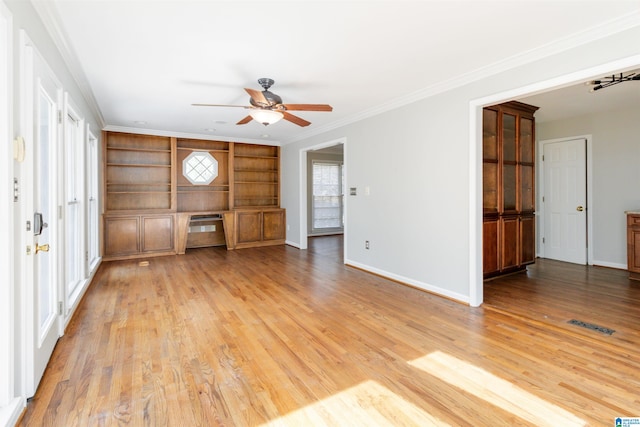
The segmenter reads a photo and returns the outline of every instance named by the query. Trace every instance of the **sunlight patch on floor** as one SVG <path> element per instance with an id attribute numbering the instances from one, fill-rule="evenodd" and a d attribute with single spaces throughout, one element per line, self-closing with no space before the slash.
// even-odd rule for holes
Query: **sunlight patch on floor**
<path id="1" fill-rule="evenodd" d="M 450 426 L 413 404 L 405 400 L 385 387 L 373 381 L 369 380 L 322 400 L 264 424 L 263 426 L 385 426 L 393 425 L 412 426 Z"/>
<path id="2" fill-rule="evenodd" d="M 557 426 L 570 427 L 585 426 L 586 422 L 580 419 L 573 414 L 520 388 L 515 385 L 471 364 L 439 351 L 436 351 L 407 363 L 409 364 L 496 406 L 538 426 Z"/>

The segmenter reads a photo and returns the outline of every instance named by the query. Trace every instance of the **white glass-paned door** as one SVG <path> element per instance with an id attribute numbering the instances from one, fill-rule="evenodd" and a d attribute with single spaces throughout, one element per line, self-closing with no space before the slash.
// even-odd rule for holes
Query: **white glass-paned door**
<path id="1" fill-rule="evenodd" d="M 71 113 L 66 116 L 64 132 L 65 168 L 65 196 L 66 200 L 65 213 L 65 290 L 68 308 L 73 304 L 76 292 L 84 277 L 83 234 L 84 219 L 82 214 L 83 174 L 83 139 L 81 122 L 76 115 Z"/>
<path id="2" fill-rule="evenodd" d="M 313 186 L 312 209 L 312 227 L 314 231 L 319 231 L 338 230 L 343 228 L 343 205 L 342 164 L 338 162 L 318 161 L 313 161 Z"/>
<path id="3" fill-rule="evenodd" d="M 96 137 L 90 132 L 88 132 L 87 187 L 88 213 L 87 211 L 88 223 L 87 238 L 88 264 L 87 266 L 88 272 L 94 268 L 99 257 L 99 228 L 98 193 L 98 142 Z"/>
<path id="4" fill-rule="evenodd" d="M 55 180 L 51 166 L 52 156 L 51 148 L 55 147 L 57 107 L 55 101 L 45 87 L 39 86 L 39 92 L 36 130 L 37 132 L 36 139 L 34 172 L 36 183 L 34 187 L 35 193 L 35 201 L 34 205 L 38 219 L 34 219 L 34 232 L 36 236 L 36 242 L 34 246 L 45 245 L 52 241 L 50 229 L 47 225 L 51 218 L 55 218 L 51 196 L 55 190 Z M 44 341 L 57 316 L 56 303 L 57 296 L 55 275 L 52 257 L 48 250 L 40 251 L 38 248 L 38 253 L 35 259 L 35 269 L 37 276 L 37 311 L 39 344 Z"/>

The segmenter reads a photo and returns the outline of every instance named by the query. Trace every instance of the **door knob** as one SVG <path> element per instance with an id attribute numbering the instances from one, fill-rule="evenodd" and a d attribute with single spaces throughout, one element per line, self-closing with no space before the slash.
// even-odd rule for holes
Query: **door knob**
<path id="1" fill-rule="evenodd" d="M 35 252 L 36 254 L 39 252 L 49 252 L 50 247 L 49 244 L 39 245 L 36 244 L 36 248 Z"/>
<path id="2" fill-rule="evenodd" d="M 578 206 L 576 209 L 576 210 L 581 212 L 585 210 L 584 209 L 583 206 Z"/>

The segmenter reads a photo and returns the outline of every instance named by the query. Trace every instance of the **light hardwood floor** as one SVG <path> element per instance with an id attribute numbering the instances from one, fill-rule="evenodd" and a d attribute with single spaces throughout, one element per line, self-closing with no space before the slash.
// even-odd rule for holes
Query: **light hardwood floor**
<path id="1" fill-rule="evenodd" d="M 527 273 L 486 282 L 485 305 L 477 309 L 414 289 L 342 265 L 340 238 L 313 238 L 308 252 L 285 246 L 227 251 L 222 248 L 190 249 L 185 256 L 151 258 L 146 268 L 137 261 L 104 262 L 64 337 L 60 340 L 35 397 L 29 405 L 20 425 L 71 426 L 131 425 L 136 426 L 381 425 L 522 426 L 613 426 L 616 416 L 640 416 L 640 283 L 628 281 L 624 272 L 541 260 Z M 573 318 L 616 330 L 611 336 L 566 323 Z"/>

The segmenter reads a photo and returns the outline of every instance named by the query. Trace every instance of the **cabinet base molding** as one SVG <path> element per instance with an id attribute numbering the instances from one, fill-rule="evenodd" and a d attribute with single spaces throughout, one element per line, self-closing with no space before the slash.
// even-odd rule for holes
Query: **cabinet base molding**
<path id="1" fill-rule="evenodd" d="M 493 273 L 485 274 L 483 278 L 484 281 L 488 281 L 506 276 L 508 276 L 527 272 L 527 266 L 523 266 L 519 267 L 503 271 L 504 272 L 497 272 Z"/>

